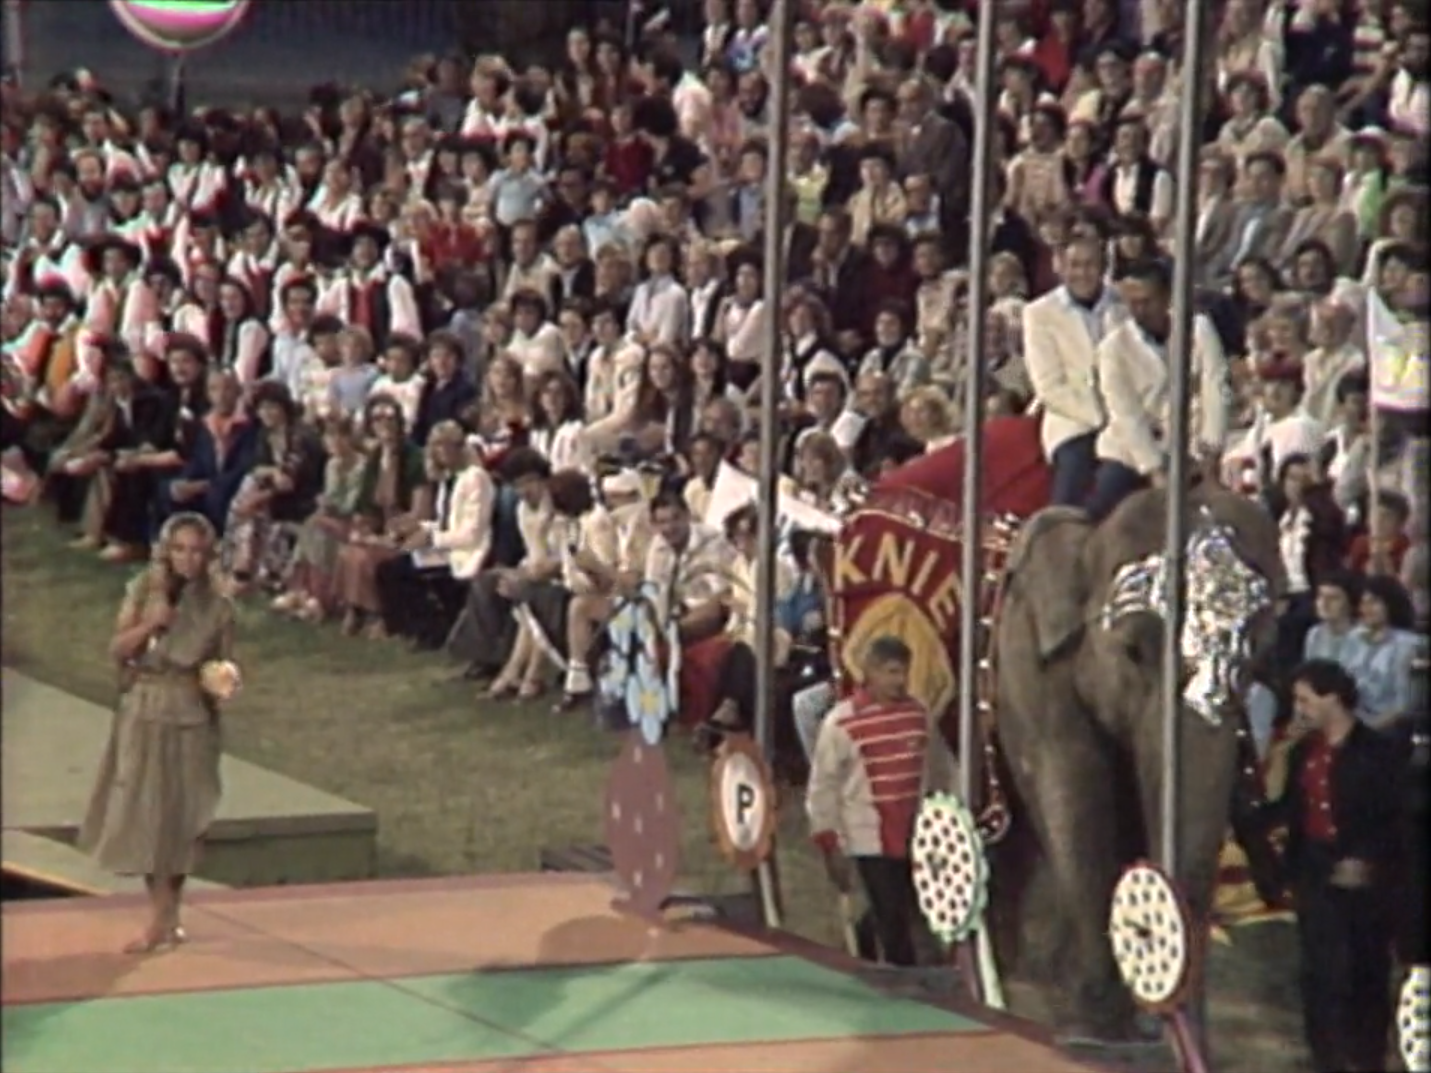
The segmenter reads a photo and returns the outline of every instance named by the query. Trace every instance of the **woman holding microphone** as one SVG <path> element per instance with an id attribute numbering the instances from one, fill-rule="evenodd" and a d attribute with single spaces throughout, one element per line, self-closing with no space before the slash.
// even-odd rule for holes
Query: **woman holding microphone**
<path id="1" fill-rule="evenodd" d="M 143 875 L 150 899 L 152 919 L 141 937 L 125 948 L 127 953 L 147 953 L 183 941 L 180 910 L 185 879 L 194 870 L 203 837 L 214 817 L 220 796 L 219 765 L 221 750 L 218 704 L 237 693 L 240 675 L 231 660 L 234 605 L 213 583 L 216 535 L 210 522 L 200 514 L 184 513 L 171 517 L 160 532 L 150 567 L 127 587 L 109 649 L 121 667 L 121 693 L 78 845 L 93 854 L 102 866 L 120 875 Z"/>

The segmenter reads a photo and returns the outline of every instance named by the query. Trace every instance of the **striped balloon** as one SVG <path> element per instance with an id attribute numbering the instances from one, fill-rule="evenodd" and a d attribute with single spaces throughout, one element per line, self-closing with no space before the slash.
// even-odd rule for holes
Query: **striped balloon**
<path id="1" fill-rule="evenodd" d="M 198 49 L 217 42 L 238 25 L 249 8 L 251 0 L 109 0 L 110 6 L 119 20 L 132 35 L 151 47 L 171 52 L 185 52 Z"/>

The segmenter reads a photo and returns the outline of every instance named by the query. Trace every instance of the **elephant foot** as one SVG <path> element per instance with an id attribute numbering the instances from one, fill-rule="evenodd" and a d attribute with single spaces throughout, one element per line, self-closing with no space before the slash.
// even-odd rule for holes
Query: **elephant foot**
<path id="1" fill-rule="evenodd" d="M 1160 1019 L 1140 1012 L 1133 1012 L 1126 1016 L 1072 1018 L 1062 1025 L 1055 1036 L 1058 1045 L 1072 1049 L 1110 1051 L 1140 1051 L 1163 1046 L 1163 1025 Z"/>
<path id="2" fill-rule="evenodd" d="M 1163 1043 L 1159 1035 L 1150 1037 L 1109 1032 L 1093 1026 L 1069 1025 L 1055 1034 L 1055 1045 L 1065 1050 L 1084 1053 L 1093 1052 L 1113 1060 L 1129 1060 L 1141 1058 L 1163 1050 Z"/>
<path id="3" fill-rule="evenodd" d="M 1070 1020 L 1053 1038 L 1056 1045 L 1072 1052 L 1096 1052 L 1105 1059 L 1116 1064 L 1144 1060 L 1163 1049 L 1163 1020 L 1139 1012 L 1134 1016 L 1111 1023 L 1107 1020 L 1093 1021 Z"/>

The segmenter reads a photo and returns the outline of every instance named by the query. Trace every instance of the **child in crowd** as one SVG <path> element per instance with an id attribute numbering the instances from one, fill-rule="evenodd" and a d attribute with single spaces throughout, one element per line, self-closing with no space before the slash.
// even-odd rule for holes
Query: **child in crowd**
<path id="1" fill-rule="evenodd" d="M 370 391 L 380 372 L 373 362 L 373 339 L 366 329 L 355 325 L 345 330 L 339 338 L 340 365 L 332 371 L 328 386 L 329 396 L 327 413 L 353 418 L 361 414 Z"/>

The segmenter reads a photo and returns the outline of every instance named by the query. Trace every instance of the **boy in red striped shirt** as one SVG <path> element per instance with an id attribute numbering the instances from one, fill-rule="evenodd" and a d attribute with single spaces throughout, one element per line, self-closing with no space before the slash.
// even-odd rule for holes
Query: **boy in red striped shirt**
<path id="1" fill-rule="evenodd" d="M 819 730 L 807 791 L 807 808 L 815 844 L 822 850 L 832 882 L 844 893 L 851 889 L 853 867 L 865 887 L 874 926 L 886 962 L 900 967 L 916 964 L 914 935 L 917 913 L 908 849 L 915 817 L 925 792 L 951 789 L 955 783 L 953 757 L 924 706 L 907 692 L 912 656 L 909 647 L 897 637 L 883 636 L 872 642 L 864 660 L 862 688 L 831 711 Z"/>

